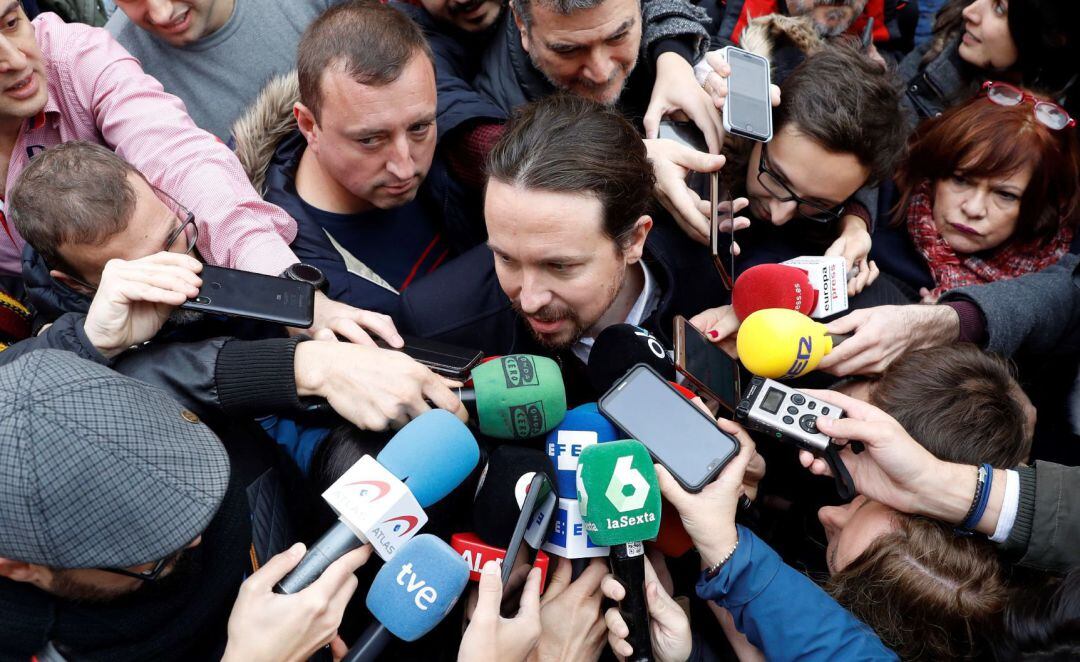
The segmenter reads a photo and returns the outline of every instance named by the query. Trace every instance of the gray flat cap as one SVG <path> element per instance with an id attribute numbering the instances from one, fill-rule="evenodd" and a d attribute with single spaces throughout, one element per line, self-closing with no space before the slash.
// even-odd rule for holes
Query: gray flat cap
<path id="1" fill-rule="evenodd" d="M 159 389 L 59 350 L 33 351 L 0 369 L 0 557 L 60 568 L 128 567 L 161 559 L 185 546 L 204 530 L 220 505 L 229 481 L 229 458 L 217 438 L 197 417 Z"/>

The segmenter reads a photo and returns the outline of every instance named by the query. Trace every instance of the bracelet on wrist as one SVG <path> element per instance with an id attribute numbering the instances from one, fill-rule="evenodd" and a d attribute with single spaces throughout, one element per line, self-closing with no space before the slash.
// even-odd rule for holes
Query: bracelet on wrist
<path id="1" fill-rule="evenodd" d="M 977 483 L 971 506 L 957 530 L 962 533 L 971 534 L 985 513 L 989 500 L 993 478 L 993 467 L 988 463 L 984 463 L 978 469 Z"/>
<path id="2" fill-rule="evenodd" d="M 734 545 L 724 557 L 714 564 L 706 569 L 704 576 L 706 581 L 713 579 L 726 564 L 733 557 L 739 546 L 739 540 L 737 530 L 736 532 L 736 540 Z"/>

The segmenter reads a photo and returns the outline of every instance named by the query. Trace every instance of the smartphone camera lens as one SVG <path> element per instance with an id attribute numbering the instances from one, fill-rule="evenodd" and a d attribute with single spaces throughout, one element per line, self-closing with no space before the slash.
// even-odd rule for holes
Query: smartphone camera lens
<path id="1" fill-rule="evenodd" d="M 199 296 L 195 298 L 195 302 L 200 304 L 207 305 L 212 302 L 211 298 L 204 296 Z"/>

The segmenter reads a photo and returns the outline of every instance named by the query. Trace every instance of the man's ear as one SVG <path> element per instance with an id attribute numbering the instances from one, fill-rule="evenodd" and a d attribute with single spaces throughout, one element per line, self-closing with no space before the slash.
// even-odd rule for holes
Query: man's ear
<path id="1" fill-rule="evenodd" d="M 515 24 L 519 31 L 521 39 L 521 44 L 523 49 L 526 53 L 530 52 L 529 30 L 522 17 L 521 12 L 516 2 L 511 2 L 510 5 L 512 11 Z"/>
<path id="2" fill-rule="evenodd" d="M 50 271 L 50 276 L 56 281 L 64 285 L 74 291 L 92 297 L 95 292 L 73 277 L 62 271 L 54 269 Z"/>
<path id="3" fill-rule="evenodd" d="M 294 114 L 299 130 L 304 136 L 309 146 L 313 148 L 317 152 L 318 147 L 317 122 L 311 110 L 302 103 L 298 102 L 294 104 Z"/>
<path id="4" fill-rule="evenodd" d="M 625 247 L 623 252 L 626 258 L 628 264 L 633 264 L 639 261 L 642 257 L 646 239 L 653 225 L 653 221 L 649 215 L 643 215 L 637 220 L 633 229 L 629 236 L 629 244 Z"/>
<path id="5" fill-rule="evenodd" d="M 51 573 L 43 566 L 7 559 L 0 556 L 0 576 L 14 581 L 32 584 L 40 588 L 49 584 Z"/>

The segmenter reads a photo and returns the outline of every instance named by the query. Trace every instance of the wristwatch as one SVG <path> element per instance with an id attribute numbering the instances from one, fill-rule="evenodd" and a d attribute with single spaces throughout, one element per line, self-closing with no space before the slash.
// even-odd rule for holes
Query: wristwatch
<path id="1" fill-rule="evenodd" d="M 301 282 L 305 282 L 314 286 L 317 290 L 321 291 L 325 294 L 328 288 L 328 281 L 322 271 L 316 267 L 312 265 L 301 263 L 296 263 L 286 268 L 281 275 L 281 277 Z"/>

